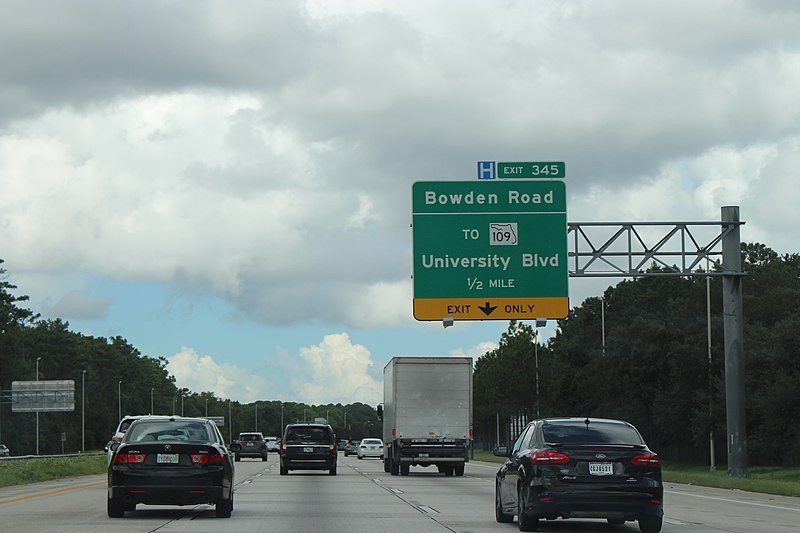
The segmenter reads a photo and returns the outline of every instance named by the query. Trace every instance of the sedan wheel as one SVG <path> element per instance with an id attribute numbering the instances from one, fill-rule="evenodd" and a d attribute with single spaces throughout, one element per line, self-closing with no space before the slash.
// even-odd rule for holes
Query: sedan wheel
<path id="1" fill-rule="evenodd" d="M 500 486 L 498 481 L 495 488 L 496 504 L 495 502 L 496 521 L 500 523 L 509 523 L 513 522 L 514 515 L 504 513 L 502 509 L 502 502 L 500 494 Z"/>
<path id="2" fill-rule="evenodd" d="M 639 525 L 641 533 L 660 533 L 662 526 L 662 517 L 647 516 L 639 518 Z"/>
<path id="3" fill-rule="evenodd" d="M 538 517 L 533 517 L 524 514 L 524 501 L 525 496 L 521 487 L 518 491 L 518 523 L 520 531 L 538 531 L 539 525 L 539 521 Z"/>
<path id="4" fill-rule="evenodd" d="M 125 512 L 124 503 L 120 500 L 109 497 L 107 499 L 107 513 L 108 517 L 115 518 L 119 518 L 123 517 Z"/>
<path id="5" fill-rule="evenodd" d="M 220 501 L 216 503 L 215 510 L 215 514 L 217 518 L 230 518 L 232 513 L 233 505 L 233 493 L 231 493 L 231 497 L 229 499 Z"/>

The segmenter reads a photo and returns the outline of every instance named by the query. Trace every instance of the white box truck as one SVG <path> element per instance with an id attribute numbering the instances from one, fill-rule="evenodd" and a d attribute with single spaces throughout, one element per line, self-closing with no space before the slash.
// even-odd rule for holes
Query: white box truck
<path id="1" fill-rule="evenodd" d="M 449 476 L 463 476 L 465 463 L 468 462 L 472 443 L 472 380 L 473 360 L 468 357 L 394 357 L 384 368 L 384 403 L 378 407 L 378 415 L 383 421 L 384 459 L 384 470 L 394 475 L 408 475 L 411 466 L 436 466 L 439 472 Z"/>

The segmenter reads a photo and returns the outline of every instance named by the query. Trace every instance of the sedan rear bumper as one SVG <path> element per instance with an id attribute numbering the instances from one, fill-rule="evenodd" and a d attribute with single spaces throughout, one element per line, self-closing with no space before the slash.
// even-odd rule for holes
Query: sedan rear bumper
<path id="1" fill-rule="evenodd" d="M 231 487 L 211 486 L 206 487 L 190 486 L 168 486 L 160 485 L 156 486 L 139 485 L 135 486 L 115 486 L 109 488 L 109 497 L 132 504 L 167 505 L 193 505 L 207 503 L 212 504 L 229 499 L 231 494 Z"/>
<path id="2" fill-rule="evenodd" d="M 546 518 L 603 518 L 624 517 L 631 520 L 644 516 L 650 516 L 659 517 L 663 516 L 663 504 L 662 497 L 659 493 L 611 491 L 584 491 L 572 493 L 542 492 L 530 492 L 524 504 L 525 515 Z"/>

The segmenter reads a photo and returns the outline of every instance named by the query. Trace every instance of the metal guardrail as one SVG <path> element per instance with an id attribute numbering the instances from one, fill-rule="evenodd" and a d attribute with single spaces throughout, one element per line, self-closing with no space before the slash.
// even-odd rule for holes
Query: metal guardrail
<path id="1" fill-rule="evenodd" d="M 5 461 L 11 461 L 32 460 L 54 458 L 76 458 L 81 457 L 106 456 L 106 452 L 88 452 L 90 453 L 74 454 L 44 455 L 26 455 L 16 456 L 0 457 L 0 462 Z"/>

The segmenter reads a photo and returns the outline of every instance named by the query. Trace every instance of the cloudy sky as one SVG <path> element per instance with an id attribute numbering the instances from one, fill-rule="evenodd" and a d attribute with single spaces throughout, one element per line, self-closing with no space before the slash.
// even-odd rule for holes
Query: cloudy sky
<path id="1" fill-rule="evenodd" d="M 85 335 L 124 337 L 146 355 L 167 357 L 178 385 L 243 401 L 278 399 L 316 403 L 380 402 L 383 366 L 392 355 L 479 355 L 496 346 L 507 322 L 457 322 L 453 328 L 412 318 L 411 186 L 416 181 L 475 181 L 477 161 L 565 161 L 568 221 L 719 221 L 721 205 L 740 205 L 743 241 L 762 242 L 781 253 L 799 252 L 800 80 L 800 4 L 791 0 L 583 1 L 144 1 L 80 0 L 71 2 L 7 0 L 0 7 L 0 253 L 8 278 L 44 318 L 61 318 Z M 568 285 L 573 306 L 619 280 L 591 281 L 573 278 Z"/>

